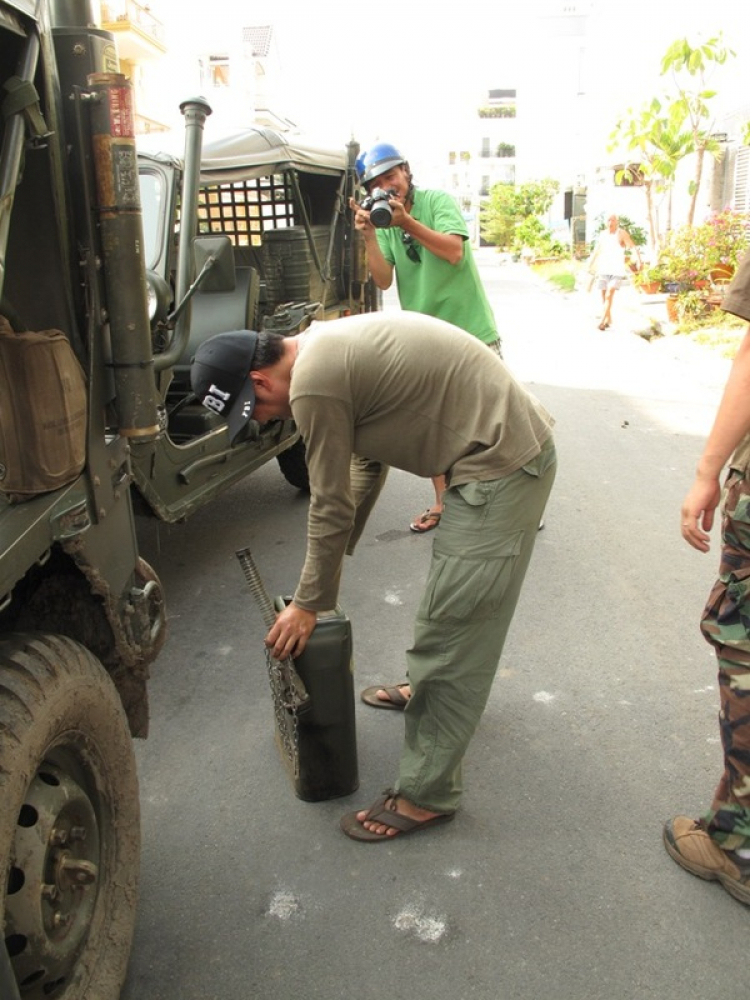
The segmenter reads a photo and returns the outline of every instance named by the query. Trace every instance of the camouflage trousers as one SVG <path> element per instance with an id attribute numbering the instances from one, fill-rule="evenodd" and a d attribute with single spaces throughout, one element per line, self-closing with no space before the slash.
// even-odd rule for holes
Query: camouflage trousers
<path id="1" fill-rule="evenodd" d="M 708 831 L 727 851 L 750 847 L 750 481 L 742 471 L 730 470 L 723 500 L 722 547 L 719 576 L 709 596 L 701 621 L 702 634 L 714 648 L 717 656 L 720 699 L 719 723 L 724 757 L 724 771 L 716 790 L 710 811 L 705 816 Z"/>

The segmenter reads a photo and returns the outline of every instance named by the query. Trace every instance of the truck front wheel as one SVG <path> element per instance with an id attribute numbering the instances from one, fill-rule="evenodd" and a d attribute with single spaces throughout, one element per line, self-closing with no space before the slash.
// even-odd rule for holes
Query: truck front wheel
<path id="1" fill-rule="evenodd" d="M 277 458 L 281 470 L 286 480 L 293 486 L 305 492 L 309 492 L 309 478 L 306 460 L 306 452 L 303 440 L 299 438 L 293 446 L 280 453 Z"/>
<path id="2" fill-rule="evenodd" d="M 3 877 L 0 883 L 0 915 L 4 915 L 5 944 L 23 1000 L 117 1000 L 127 969 L 135 921 L 140 847 L 138 784 L 132 742 L 120 699 L 105 669 L 87 649 L 67 637 L 31 632 L 0 638 L 0 859 Z"/>

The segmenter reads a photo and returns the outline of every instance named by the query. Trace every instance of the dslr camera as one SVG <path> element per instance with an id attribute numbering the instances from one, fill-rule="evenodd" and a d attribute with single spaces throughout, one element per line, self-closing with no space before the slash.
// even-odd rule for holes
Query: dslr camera
<path id="1" fill-rule="evenodd" d="M 389 199 L 396 195 L 396 191 L 392 189 L 383 189 L 375 186 L 371 191 L 361 202 L 361 207 L 370 212 L 370 220 L 375 227 L 380 228 L 386 228 L 390 226 L 392 220 L 393 214 L 392 210 L 389 204 Z"/>

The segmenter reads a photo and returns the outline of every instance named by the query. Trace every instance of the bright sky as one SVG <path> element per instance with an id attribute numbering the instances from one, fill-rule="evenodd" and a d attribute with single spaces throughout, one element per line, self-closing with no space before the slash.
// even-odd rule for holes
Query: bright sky
<path id="1" fill-rule="evenodd" d="M 557 121 L 566 114 L 554 76 L 547 72 L 536 19 L 539 12 L 571 5 L 549 0 L 463 0 L 450 8 L 430 0 L 403 0 L 388 7 L 340 0 L 210 0 L 210 16 L 191 17 L 183 0 L 160 0 L 153 8 L 165 21 L 170 49 L 185 64 L 186 51 L 226 47 L 227 34 L 244 26 L 273 24 L 273 44 L 269 62 L 280 71 L 279 84 L 269 89 L 270 103 L 309 135 L 344 145 L 353 135 L 364 147 L 381 138 L 412 151 L 444 150 L 452 144 L 451 133 L 462 133 L 491 88 L 533 89 L 537 100 L 548 100 L 550 114 Z M 587 74 L 583 81 L 588 109 L 600 109 L 611 125 L 630 103 L 637 105 L 662 89 L 658 64 L 669 43 L 685 35 L 694 43 L 723 29 L 726 42 L 739 53 L 722 79 L 731 80 L 747 62 L 741 49 L 744 40 L 734 4 L 717 5 L 716 12 L 703 0 L 592 0 L 587 49 Z M 737 84 L 738 103 L 750 101 L 746 88 Z M 174 94 L 175 105 L 194 92 Z"/>

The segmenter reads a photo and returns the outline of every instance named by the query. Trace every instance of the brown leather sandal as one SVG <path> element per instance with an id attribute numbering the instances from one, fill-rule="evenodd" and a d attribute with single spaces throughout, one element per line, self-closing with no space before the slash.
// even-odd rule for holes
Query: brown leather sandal
<path id="1" fill-rule="evenodd" d="M 366 815 L 366 821 L 371 821 L 398 830 L 396 834 L 376 833 L 365 828 L 357 818 L 358 810 L 345 814 L 340 821 L 340 828 L 346 835 L 355 840 L 371 842 L 391 840 L 400 835 L 415 832 L 433 825 L 450 821 L 454 818 L 455 813 L 440 814 L 424 820 L 415 820 L 396 811 L 397 793 L 389 789 L 371 806 Z"/>
<path id="2" fill-rule="evenodd" d="M 410 685 L 408 681 L 404 681 L 397 685 L 393 686 L 377 685 L 365 688 L 361 692 L 360 696 L 362 701 L 366 704 L 372 707 L 390 710 L 403 711 L 411 696 L 405 696 L 399 688 Z M 389 698 L 385 699 L 378 697 L 378 691 L 386 691 Z"/>

